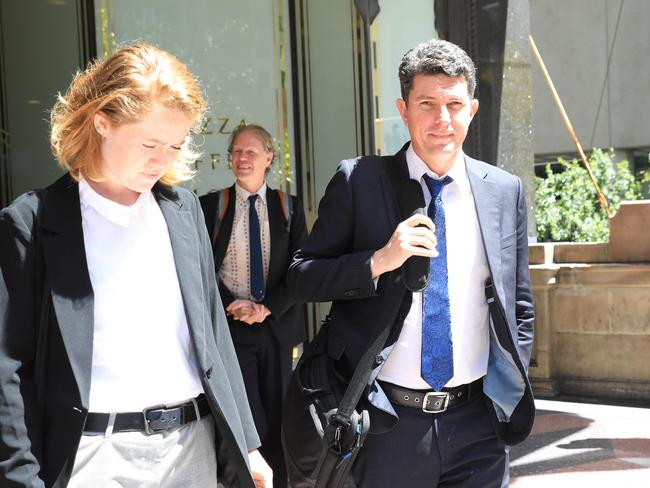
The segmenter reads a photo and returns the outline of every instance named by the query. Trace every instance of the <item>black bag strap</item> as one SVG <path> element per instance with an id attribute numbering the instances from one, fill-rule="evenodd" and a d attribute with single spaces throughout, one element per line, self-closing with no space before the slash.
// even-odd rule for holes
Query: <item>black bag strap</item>
<path id="1" fill-rule="evenodd" d="M 374 365 L 376 357 L 381 351 L 387 340 L 397 316 L 398 310 L 403 296 L 399 289 L 393 290 L 389 286 L 386 290 L 387 300 L 394 300 L 400 303 L 394 303 L 392 308 L 395 312 L 395 316 L 387 318 L 378 334 L 371 342 L 368 348 L 361 358 L 350 381 L 336 412 L 331 420 L 338 427 L 347 429 L 351 422 L 351 417 L 357 405 L 366 386 Z M 395 158 L 382 158 L 382 163 L 396 194 L 400 211 L 402 218 L 405 218 L 404 213 L 410 211 L 408 207 L 410 203 L 408 194 L 409 176 L 403 172 L 403 168 Z M 392 284 L 396 284 L 396 275 L 401 270 L 397 269 L 390 273 L 391 277 L 387 281 Z"/>
<path id="2" fill-rule="evenodd" d="M 388 321 L 379 334 L 371 344 L 362 357 L 359 362 L 350 381 L 332 421 L 338 425 L 347 429 L 350 424 L 352 414 L 362 395 L 374 365 L 375 359 L 382 349 L 388 337 L 392 326 L 392 322 Z"/>

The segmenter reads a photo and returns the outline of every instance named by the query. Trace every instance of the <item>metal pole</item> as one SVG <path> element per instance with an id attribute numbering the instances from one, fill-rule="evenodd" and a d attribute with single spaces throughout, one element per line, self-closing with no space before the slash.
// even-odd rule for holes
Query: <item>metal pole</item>
<path id="1" fill-rule="evenodd" d="M 597 193 L 600 204 L 605 211 L 608 218 L 612 219 L 612 215 L 605 197 L 599 187 L 593 174 L 592 170 L 584 152 L 581 144 L 576 135 L 572 125 L 545 65 L 532 36 L 533 35 L 529 35 L 529 42 L 534 56 L 543 73 L 545 79 L 549 87 L 554 100 L 566 127 L 577 148 L 582 161 L 587 171 L 593 185 Z"/>

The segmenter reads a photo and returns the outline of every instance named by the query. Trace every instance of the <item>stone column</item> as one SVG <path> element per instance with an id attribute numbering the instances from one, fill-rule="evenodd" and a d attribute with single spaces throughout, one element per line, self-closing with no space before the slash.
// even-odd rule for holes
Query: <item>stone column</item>
<path id="1" fill-rule="evenodd" d="M 528 234 L 532 241 L 536 241 L 536 228 L 534 212 L 533 128 L 532 123 L 531 69 L 536 68 L 531 65 L 531 57 L 528 39 L 530 33 L 529 0 L 509 0 L 507 10 L 506 33 L 503 62 L 502 86 L 497 157 L 498 166 L 520 177 L 525 187 L 528 207 Z"/>

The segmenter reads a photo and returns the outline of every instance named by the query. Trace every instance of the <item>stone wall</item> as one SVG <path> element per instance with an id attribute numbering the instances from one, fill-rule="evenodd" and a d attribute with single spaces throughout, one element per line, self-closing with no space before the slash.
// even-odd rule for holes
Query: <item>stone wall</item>
<path id="1" fill-rule="evenodd" d="M 562 394 L 604 398 L 650 399 L 650 262 L 611 262 L 609 244 L 536 244 L 530 246 L 531 279 L 535 296 L 536 322 L 535 342 L 530 371 L 531 384 L 537 396 L 550 396 Z M 640 229 L 641 236 L 647 240 L 647 229 Z"/>

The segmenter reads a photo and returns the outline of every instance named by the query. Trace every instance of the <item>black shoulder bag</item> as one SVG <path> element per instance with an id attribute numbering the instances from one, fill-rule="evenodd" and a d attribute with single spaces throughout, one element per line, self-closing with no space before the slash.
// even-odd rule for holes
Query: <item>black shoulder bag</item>
<path id="1" fill-rule="evenodd" d="M 342 487 L 369 430 L 370 420 L 368 410 L 357 411 L 356 407 L 366 386 L 376 356 L 381 350 L 392 327 L 385 327 L 372 343 L 362 357 L 350 381 L 337 370 L 336 363 L 327 353 L 327 322 L 322 326 L 318 335 L 305 351 L 294 372 L 285 400 L 283 415 L 282 437 L 291 488 L 335 488 Z"/>
<path id="2" fill-rule="evenodd" d="M 402 267 L 402 271 L 391 272 L 383 298 L 386 309 L 396 312 L 394 317 L 387 317 L 382 328 L 378 331 L 360 360 L 351 378 L 337 368 L 337 362 L 328 354 L 327 345 L 329 316 L 317 336 L 306 348 L 294 372 L 285 397 L 282 425 L 282 439 L 290 484 L 291 488 L 342 488 L 370 428 L 369 412 L 364 409 L 359 411 L 357 407 L 375 364 L 375 359 L 384 346 L 392 328 L 406 288 L 415 292 L 426 286 L 429 259 L 425 258 L 424 266 Z M 421 190 L 413 187 L 408 175 L 402 175 L 400 167 L 392 158 L 383 158 L 384 168 L 392 182 L 403 218 L 410 216 L 418 206 L 424 207 L 423 198 L 414 200 L 413 194 L 421 196 Z"/>

